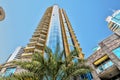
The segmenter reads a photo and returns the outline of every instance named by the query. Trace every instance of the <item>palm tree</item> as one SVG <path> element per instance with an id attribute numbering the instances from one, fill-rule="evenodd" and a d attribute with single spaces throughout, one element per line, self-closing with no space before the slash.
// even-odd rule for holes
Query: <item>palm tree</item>
<path id="1" fill-rule="evenodd" d="M 35 53 L 32 58 L 32 61 L 25 61 L 27 62 L 19 61 L 14 61 L 14 65 L 15 64 L 26 70 L 27 71 L 21 72 L 23 73 L 16 74 L 6 78 L 6 80 L 68 80 L 72 79 L 73 76 L 78 76 L 82 74 L 84 74 L 90 71 L 91 69 L 90 67 L 85 65 L 85 60 L 79 60 L 79 62 L 74 62 L 70 61 L 75 57 L 70 56 L 71 59 L 67 60 L 67 57 L 66 59 L 62 59 L 64 58 L 62 57 L 64 53 L 64 51 L 60 54 L 57 53 L 60 51 L 57 51 L 53 54 L 51 50 L 47 46 L 45 50 L 45 56 L 46 56 L 45 58 L 42 54 L 38 53 Z"/>

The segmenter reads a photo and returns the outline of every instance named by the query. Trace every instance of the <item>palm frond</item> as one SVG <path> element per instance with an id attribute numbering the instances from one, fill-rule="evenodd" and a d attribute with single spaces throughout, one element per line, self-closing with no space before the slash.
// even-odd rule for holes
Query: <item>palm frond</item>
<path id="1" fill-rule="evenodd" d="M 72 51 L 70 55 L 67 58 L 63 59 L 62 59 L 64 54 L 65 54 L 63 49 L 62 53 L 59 52 L 59 47 L 56 48 L 56 52 L 54 53 L 52 53 L 52 50 L 50 48 L 46 47 L 45 49 L 45 53 L 44 55 L 40 53 L 34 53 L 31 61 L 14 61 L 13 63 L 16 65 L 20 66 L 21 68 L 26 70 L 25 72 L 11 76 L 11 78 L 9 77 L 5 79 L 12 80 L 69 80 L 74 76 L 76 76 L 87 73 L 87 72 L 91 71 L 91 68 L 85 64 L 86 60 L 82 59 L 79 59 L 78 56 L 75 56 L 79 53 L 76 51 Z M 75 58 L 80 60 L 78 61 L 80 62 L 75 63 L 71 60 Z"/>

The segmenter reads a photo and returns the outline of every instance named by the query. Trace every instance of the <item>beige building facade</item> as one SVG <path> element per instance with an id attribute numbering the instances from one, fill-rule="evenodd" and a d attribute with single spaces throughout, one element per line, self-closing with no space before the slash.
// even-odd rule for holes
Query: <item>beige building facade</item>
<path id="1" fill-rule="evenodd" d="M 120 80 L 120 36 L 116 35 L 118 34 L 114 34 L 112 35 L 100 42 L 98 47 L 96 48 L 94 52 L 88 59 L 88 63 L 93 69 L 92 73 L 93 77 L 94 80 Z"/>
<path id="2" fill-rule="evenodd" d="M 36 53 L 40 53 L 44 55 L 45 55 L 45 51 L 44 51 L 46 46 L 50 48 L 54 54 L 56 50 L 56 48 L 59 48 L 59 52 L 58 56 L 62 52 L 64 51 L 65 54 L 63 55 L 63 59 L 68 57 L 69 59 L 70 52 L 74 50 L 75 49 L 77 49 L 79 53 L 77 56 L 81 59 L 85 58 L 84 57 L 84 54 L 82 52 L 82 48 L 80 48 L 80 44 L 79 44 L 72 27 L 68 18 L 65 11 L 62 9 L 57 6 L 59 5 L 53 5 L 55 6 L 48 7 L 40 21 L 35 31 L 32 36 L 32 37 L 27 45 L 24 49 L 24 51 L 21 55 L 20 59 L 18 60 L 31 60 L 33 54 Z M 1 73 L 5 74 L 3 75 L 6 76 L 19 72 L 23 71 L 18 67 L 13 66 L 12 67 L 10 63 L 7 63 L 3 66 L 5 66 L 5 68 L 1 70 Z"/>

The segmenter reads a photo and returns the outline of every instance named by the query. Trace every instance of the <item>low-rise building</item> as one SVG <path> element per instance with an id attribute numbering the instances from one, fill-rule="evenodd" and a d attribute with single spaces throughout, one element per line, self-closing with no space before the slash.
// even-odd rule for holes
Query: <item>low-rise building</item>
<path id="1" fill-rule="evenodd" d="M 11 61 L 15 60 L 20 59 L 20 57 L 24 51 L 24 47 L 17 47 L 14 52 L 10 55 L 5 64 L 2 65 L 5 67 L 2 68 L 0 72 L 0 76 L 3 77 L 4 75 L 4 77 L 12 75 L 14 72 L 15 74 L 16 68 L 18 68 L 17 70 L 17 71 L 21 71 L 21 69 L 19 69 L 20 68 L 12 65 L 11 66 Z"/>
<path id="2" fill-rule="evenodd" d="M 95 50 L 93 54 L 89 57 L 88 58 L 88 63 L 93 69 L 92 73 L 93 77 L 94 80 L 120 80 L 120 36 L 116 34 L 114 34 L 105 39 L 101 42 L 100 41 L 99 45 Z"/>
<path id="3" fill-rule="evenodd" d="M 9 62 L 16 59 L 20 59 L 21 54 L 24 52 L 24 47 L 20 47 L 22 46 L 18 47 L 17 47 L 13 53 L 11 54 L 7 60 L 7 62 Z"/>

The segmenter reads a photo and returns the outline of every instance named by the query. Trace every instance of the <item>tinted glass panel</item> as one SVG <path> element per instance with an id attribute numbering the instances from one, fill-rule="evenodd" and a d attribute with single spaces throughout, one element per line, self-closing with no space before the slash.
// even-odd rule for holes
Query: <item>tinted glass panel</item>
<path id="1" fill-rule="evenodd" d="M 97 73 L 103 72 L 103 71 L 113 65 L 113 62 L 111 60 L 107 60 L 109 61 L 106 61 L 97 67 L 96 70 Z"/>
<path id="2" fill-rule="evenodd" d="M 13 73 L 14 75 L 14 73 L 16 69 L 17 68 L 7 68 L 4 74 L 4 77 L 11 76 Z"/>
<path id="3" fill-rule="evenodd" d="M 115 49 L 112 51 L 119 59 L 120 57 L 120 47 Z"/>
<path id="4" fill-rule="evenodd" d="M 59 10 L 58 6 L 55 5 L 53 8 L 52 16 L 51 19 L 49 33 L 48 34 L 47 45 L 52 51 L 54 53 L 57 51 L 55 50 L 59 50 L 56 52 L 59 52 L 59 55 L 63 50 L 63 45 L 62 36 L 60 23 L 59 14 Z M 64 55 L 63 54 L 63 56 L 64 56 Z"/>
<path id="5" fill-rule="evenodd" d="M 120 24 L 120 13 L 119 13 L 113 17 L 112 20 L 115 22 Z"/>

